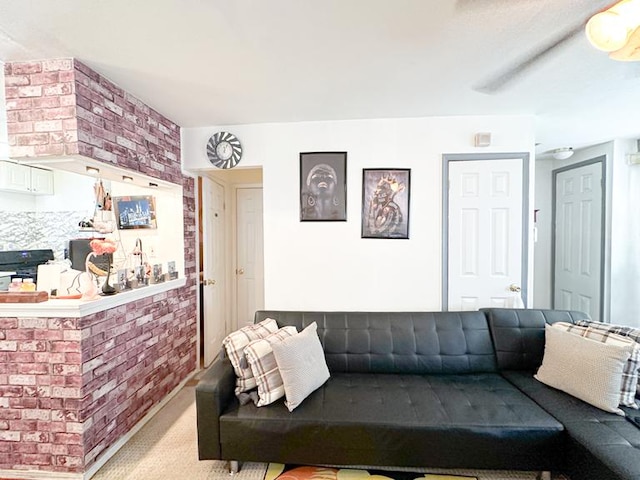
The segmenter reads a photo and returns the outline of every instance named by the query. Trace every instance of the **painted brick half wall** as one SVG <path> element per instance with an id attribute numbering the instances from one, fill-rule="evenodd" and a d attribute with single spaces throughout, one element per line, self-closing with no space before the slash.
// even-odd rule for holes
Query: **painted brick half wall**
<path id="1" fill-rule="evenodd" d="M 194 181 L 180 172 L 180 127 L 74 58 L 5 64 L 5 74 L 10 152 L 12 157 L 73 155 L 78 154 L 155 178 L 181 185 L 183 190 L 186 286 L 129 303 L 120 307 L 81 318 L 0 318 L 0 469 L 84 472 L 196 368 L 196 319 L 195 198 Z"/>

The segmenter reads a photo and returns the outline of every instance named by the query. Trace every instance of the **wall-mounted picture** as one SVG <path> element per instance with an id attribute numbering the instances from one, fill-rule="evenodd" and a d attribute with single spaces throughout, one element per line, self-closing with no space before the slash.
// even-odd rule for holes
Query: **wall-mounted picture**
<path id="1" fill-rule="evenodd" d="M 300 221 L 346 221 L 346 166 L 347 152 L 309 152 L 300 154 Z"/>
<path id="2" fill-rule="evenodd" d="M 409 239 L 410 169 L 363 169 L 362 229 L 362 238 Z"/>
<path id="3" fill-rule="evenodd" d="M 155 197 L 151 196 L 124 196 L 113 198 L 118 229 L 122 230 L 129 229 L 140 229 L 144 228 L 153 229 L 157 228 L 156 215 Z"/>

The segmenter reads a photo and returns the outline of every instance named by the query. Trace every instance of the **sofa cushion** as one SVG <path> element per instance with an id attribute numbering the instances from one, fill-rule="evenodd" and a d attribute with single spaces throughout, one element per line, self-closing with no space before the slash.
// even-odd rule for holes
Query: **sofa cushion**
<path id="1" fill-rule="evenodd" d="M 533 372 L 540 366 L 544 354 L 545 336 L 545 324 L 551 324 L 561 321 L 572 323 L 580 319 L 590 319 L 589 315 L 583 312 L 573 311 L 524 309 L 484 308 L 480 310 L 487 315 L 489 326 L 495 347 L 497 363 L 499 370 L 525 370 Z"/>
<path id="2" fill-rule="evenodd" d="M 605 412 L 563 392 L 547 386 L 535 380 L 529 372 L 512 371 L 503 373 L 504 377 L 516 386 L 564 425 L 570 440 L 568 446 L 564 451 L 566 458 L 564 469 L 572 479 L 586 478 L 602 480 L 640 480 L 640 429 L 623 417 L 612 413 Z M 622 409 L 629 415 L 638 415 L 637 411 L 626 408 Z"/>
<path id="3" fill-rule="evenodd" d="M 606 344 L 587 338 L 578 336 L 559 328 L 547 325 L 545 351 L 542 364 L 534 378 L 548 385 L 563 391 L 579 398 L 590 404 L 606 411 L 623 415 L 623 411 L 618 408 L 623 369 L 633 349 L 629 344 L 625 346 Z"/>
<path id="4" fill-rule="evenodd" d="M 330 376 L 317 334 L 317 325 L 313 323 L 296 335 L 286 338 L 272 346 L 276 361 L 284 386 L 286 400 L 285 404 L 291 412 L 300 405 L 304 399 L 323 384 Z"/>
<path id="5" fill-rule="evenodd" d="M 403 373 L 420 374 L 437 373 L 452 374 L 496 371 L 495 355 L 485 315 L 480 312 L 308 312 L 283 311 L 257 311 L 255 318 L 256 323 L 268 317 L 276 319 L 279 326 L 294 325 L 300 331 L 315 321 L 318 326 L 318 333 L 330 372 L 375 373 Z"/>
<path id="6" fill-rule="evenodd" d="M 279 372 L 273 351 L 272 345 L 298 333 L 295 327 L 284 327 L 262 339 L 252 341 L 245 348 L 244 353 L 251 369 L 257 385 L 257 396 L 254 400 L 257 406 L 263 406 L 271 403 L 283 397 L 285 393 L 282 377 Z"/>
<path id="7" fill-rule="evenodd" d="M 258 408 L 251 404 L 240 406 L 236 403 L 220 417 L 222 459 L 310 463 L 317 462 L 321 451 L 322 461 L 328 463 L 381 465 L 427 465 L 445 468 L 544 469 L 558 469 L 563 435 L 563 426 L 498 374 L 429 375 L 333 373 L 331 378 L 291 413 L 280 402 Z M 265 442 L 264 437 L 277 438 L 276 442 Z M 460 455 L 462 447 L 466 455 Z"/>

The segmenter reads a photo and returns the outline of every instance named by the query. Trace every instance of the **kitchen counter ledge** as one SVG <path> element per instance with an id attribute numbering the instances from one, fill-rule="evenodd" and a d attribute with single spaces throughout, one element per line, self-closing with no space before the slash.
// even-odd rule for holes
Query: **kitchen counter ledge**
<path id="1" fill-rule="evenodd" d="M 39 303 L 6 303 L 0 304 L 0 318 L 17 317 L 77 318 L 82 317 L 123 305 L 137 300 L 181 287 L 187 283 L 185 277 L 122 292 L 109 296 L 101 296 L 94 300 L 54 299 Z"/>

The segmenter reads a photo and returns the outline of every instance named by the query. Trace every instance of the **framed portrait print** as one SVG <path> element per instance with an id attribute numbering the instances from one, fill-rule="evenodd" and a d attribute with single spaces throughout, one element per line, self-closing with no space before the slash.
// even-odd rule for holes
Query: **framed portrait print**
<path id="1" fill-rule="evenodd" d="M 363 169 L 362 228 L 362 238 L 409 239 L 410 169 Z"/>
<path id="2" fill-rule="evenodd" d="M 346 166 L 347 152 L 309 152 L 300 154 L 300 221 L 346 221 Z"/>

